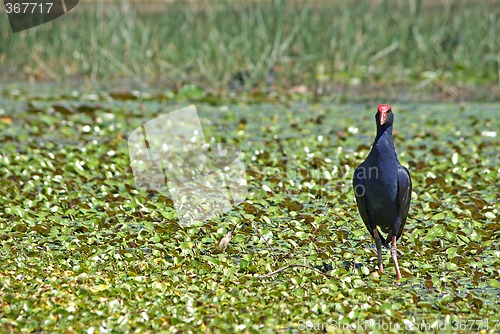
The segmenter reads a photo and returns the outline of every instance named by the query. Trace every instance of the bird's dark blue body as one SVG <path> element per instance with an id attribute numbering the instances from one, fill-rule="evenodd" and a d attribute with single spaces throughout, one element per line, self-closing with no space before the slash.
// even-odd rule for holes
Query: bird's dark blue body
<path id="1" fill-rule="evenodd" d="M 372 229 L 378 226 L 384 233 L 397 235 L 400 226 L 400 218 L 398 212 L 398 204 L 397 200 L 398 188 L 398 175 L 399 163 L 392 139 L 392 126 L 384 128 L 382 132 L 378 134 L 375 140 L 371 151 L 364 162 L 357 168 L 362 168 L 364 180 L 365 200 L 366 209 L 367 213 L 370 218 L 370 225 Z"/>
<path id="2" fill-rule="evenodd" d="M 397 266 L 396 241 L 401 235 L 407 218 L 410 202 L 412 187 L 409 171 L 399 163 L 392 138 L 393 122 L 394 118 L 390 106 L 383 104 L 378 107 L 376 116 L 377 128 L 377 134 L 371 150 L 364 162 L 355 170 L 353 181 L 355 195 L 358 208 L 363 221 L 376 243 L 380 269 L 383 271 L 380 246 L 387 245 L 392 242 L 393 247 L 391 253 L 396 266 L 398 279 L 402 277 Z M 386 234 L 386 238 L 381 237 L 379 229 Z"/>

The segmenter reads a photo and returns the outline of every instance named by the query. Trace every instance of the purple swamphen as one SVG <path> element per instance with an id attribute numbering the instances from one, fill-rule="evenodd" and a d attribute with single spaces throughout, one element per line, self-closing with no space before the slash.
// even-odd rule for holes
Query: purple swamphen
<path id="1" fill-rule="evenodd" d="M 392 241 L 391 254 L 396 270 L 398 280 L 402 278 L 397 260 L 396 242 L 401 236 L 407 217 L 409 209 L 412 189 L 412 184 L 409 172 L 405 167 L 400 164 L 396 153 L 392 137 L 393 124 L 394 116 L 390 106 L 386 104 L 380 104 L 375 116 L 377 127 L 377 134 L 370 152 L 363 163 L 355 170 L 353 181 L 355 196 L 358 208 L 363 221 L 376 243 L 379 270 L 383 273 L 382 254 L 381 245 L 388 246 Z M 384 239 L 378 228 L 388 236 Z"/>

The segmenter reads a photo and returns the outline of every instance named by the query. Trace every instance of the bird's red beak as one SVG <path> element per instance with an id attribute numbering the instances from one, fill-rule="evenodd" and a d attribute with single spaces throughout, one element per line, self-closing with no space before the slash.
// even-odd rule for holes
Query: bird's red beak
<path id="1" fill-rule="evenodd" d="M 382 125 L 386 123 L 388 119 L 390 111 L 391 111 L 391 106 L 387 104 L 382 104 L 378 106 L 378 111 L 380 115 L 380 125 Z"/>

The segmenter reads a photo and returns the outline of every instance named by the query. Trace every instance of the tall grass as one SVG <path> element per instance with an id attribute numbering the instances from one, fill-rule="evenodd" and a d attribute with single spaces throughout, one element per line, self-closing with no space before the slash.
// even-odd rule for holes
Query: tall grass
<path id="1" fill-rule="evenodd" d="M 45 25 L 12 35 L 5 13 L 0 16 L 0 67 L 3 80 L 51 81 L 105 85 L 127 82 L 142 86 L 150 84 L 172 85 L 197 84 L 213 90 L 220 89 L 235 81 L 247 88 L 271 82 L 288 87 L 301 84 L 310 86 L 368 82 L 383 84 L 423 83 L 430 78 L 458 84 L 498 84 L 500 80 L 500 7 L 496 1 L 449 1 L 437 2 L 413 0 L 400 2 L 391 0 L 311 1 L 175 1 L 171 3 L 124 1 L 83 1 L 67 15 Z"/>

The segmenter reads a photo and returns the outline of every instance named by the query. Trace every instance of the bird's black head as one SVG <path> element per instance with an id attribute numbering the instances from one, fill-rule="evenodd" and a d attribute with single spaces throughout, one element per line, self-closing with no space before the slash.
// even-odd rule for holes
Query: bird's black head
<path id="1" fill-rule="evenodd" d="M 377 112 L 375 116 L 377 127 L 386 126 L 390 126 L 393 124 L 394 116 L 392 112 L 391 108 L 392 107 L 387 104 L 382 104 L 378 106 L 378 108 Z"/>

